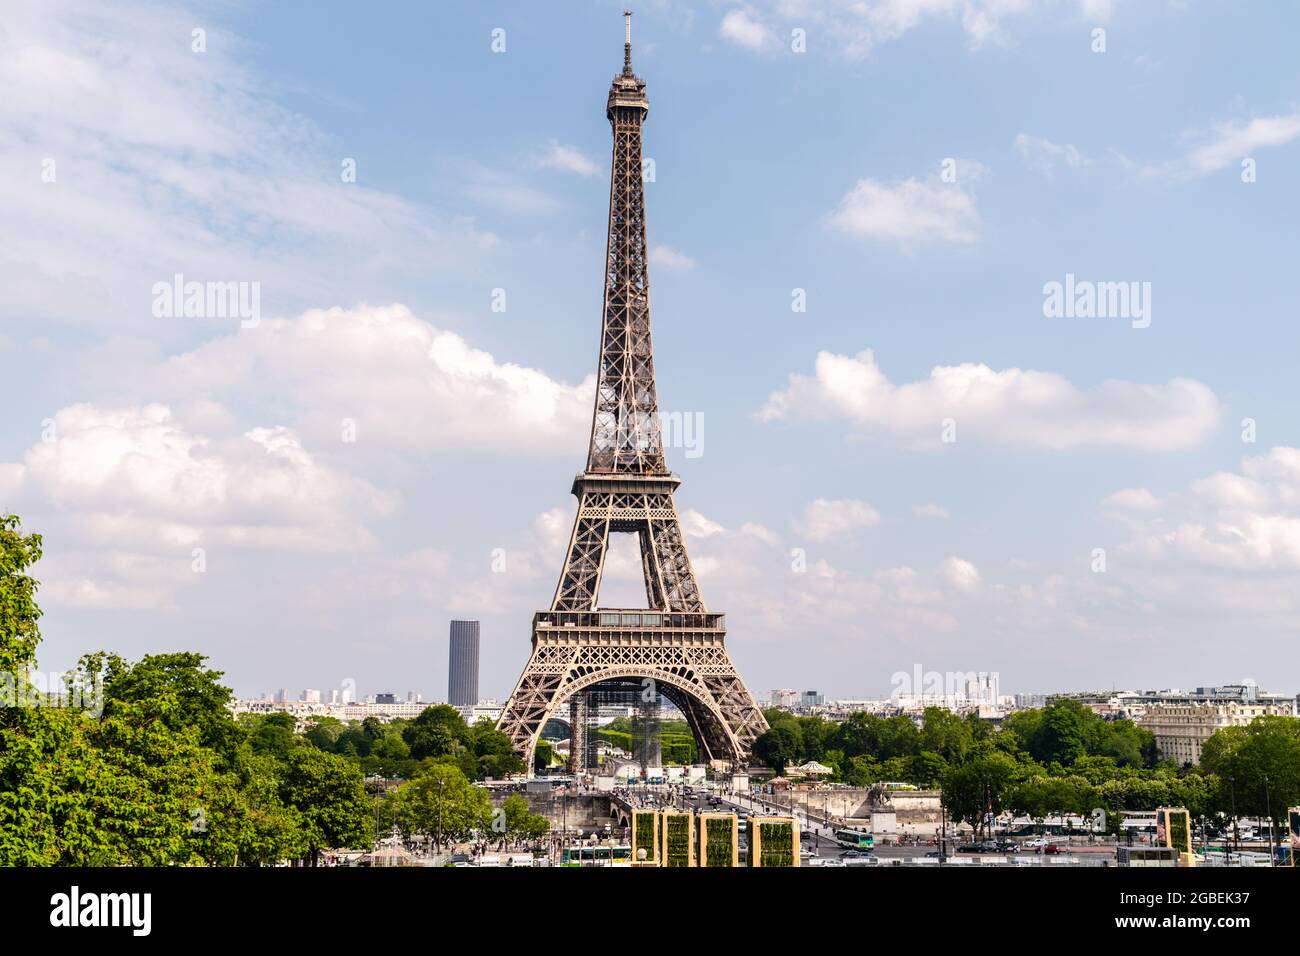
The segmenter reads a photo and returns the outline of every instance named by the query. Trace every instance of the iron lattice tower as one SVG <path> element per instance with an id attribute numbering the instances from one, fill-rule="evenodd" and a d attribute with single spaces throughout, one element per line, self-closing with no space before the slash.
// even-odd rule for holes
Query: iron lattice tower
<path id="1" fill-rule="evenodd" d="M 610 86 L 606 113 L 614 133 L 600 356 L 590 449 L 585 472 L 576 476 L 571 489 L 579 504 L 565 563 L 550 609 L 534 614 L 531 656 L 504 709 L 497 727 L 509 736 L 531 772 L 533 751 L 542 728 L 566 701 L 570 704 L 571 754 L 585 752 L 585 691 L 604 681 L 639 681 L 645 694 L 661 693 L 685 715 L 707 761 L 742 767 L 754 741 L 768 726 L 725 648 L 725 616 L 706 609 L 685 546 L 673 495 L 681 480 L 667 469 L 663 448 L 651 340 L 641 130 L 648 111 L 644 80 L 632 73 L 630 13 L 627 18 L 623 69 Z M 596 604 L 611 533 L 638 534 L 649 610 L 602 609 Z"/>

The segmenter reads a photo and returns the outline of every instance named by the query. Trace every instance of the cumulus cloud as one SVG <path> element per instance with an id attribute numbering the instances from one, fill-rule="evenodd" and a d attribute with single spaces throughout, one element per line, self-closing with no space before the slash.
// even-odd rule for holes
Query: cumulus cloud
<path id="1" fill-rule="evenodd" d="M 963 592 L 972 592 L 978 588 L 982 580 L 978 569 L 970 562 L 955 556 L 950 556 L 943 561 L 940 567 L 940 572 L 944 580 L 952 587 Z"/>
<path id="2" fill-rule="evenodd" d="M 853 499 L 828 500 L 818 499 L 807 505 L 801 519 L 796 526 L 801 533 L 813 541 L 822 542 L 851 534 L 859 529 L 873 527 L 880 523 L 880 516 L 876 510 L 864 502 Z"/>
<path id="3" fill-rule="evenodd" d="M 1274 447 L 1266 454 L 1245 459 L 1239 472 L 1221 471 L 1192 483 L 1187 490 L 1160 498 L 1139 492 L 1121 492 L 1108 498 L 1107 503 L 1141 501 L 1140 517 L 1129 517 L 1135 530 L 1126 550 L 1165 567 L 1188 566 L 1250 572 L 1293 572 L 1300 569 L 1300 448 Z"/>
<path id="4" fill-rule="evenodd" d="M 1092 160 L 1083 155 L 1074 145 L 1054 143 L 1047 139 L 1022 133 L 1015 138 L 1015 145 L 1028 166 L 1035 171 L 1048 176 L 1059 166 L 1076 169 L 1092 164 Z"/>
<path id="5" fill-rule="evenodd" d="M 650 253 L 650 264 L 674 271 L 685 271 L 695 268 L 697 263 L 692 257 L 668 246 L 660 244 L 652 247 Z"/>
<path id="6" fill-rule="evenodd" d="M 756 52 L 769 49 L 775 45 L 775 38 L 771 30 L 747 8 L 739 8 L 728 11 L 723 17 L 719 27 L 719 35 L 724 39 L 734 44 Z"/>
<path id="7" fill-rule="evenodd" d="M 888 184 L 864 177 L 845 195 L 829 221 L 834 227 L 847 234 L 862 238 L 896 243 L 905 246 L 934 242 L 968 244 L 979 240 L 980 220 L 974 194 L 962 185 L 935 180 L 925 181 L 911 178 Z"/>
<path id="8" fill-rule="evenodd" d="M 291 319 L 264 319 L 256 328 L 213 339 L 192 351 L 170 358 L 149 374 L 148 385 L 154 392 L 246 397 L 287 414 L 302 433 L 336 441 L 344 419 L 354 424 L 359 449 L 371 443 L 387 449 L 497 452 L 509 456 L 575 454 L 589 433 L 595 377 L 574 386 L 555 380 L 539 370 L 504 361 L 415 316 L 405 305 L 311 310 Z"/>
<path id="9" fill-rule="evenodd" d="M 155 548 L 187 548 L 204 544 L 277 549 L 346 550 L 373 546 L 373 538 L 360 521 L 369 516 L 392 514 L 397 500 L 367 483 L 320 464 L 291 430 L 279 426 L 254 428 L 239 436 L 211 438 L 188 431 L 165 405 L 109 409 L 81 403 L 61 409 L 53 418 L 52 440 L 38 442 L 25 453 L 18 492 L 63 513 L 76 515 L 82 530 L 101 541 Z"/>
<path id="10" fill-rule="evenodd" d="M 374 551 L 379 546 L 370 523 L 393 515 L 399 503 L 396 495 L 321 462 L 290 429 L 277 425 L 213 434 L 198 433 L 163 404 L 108 408 L 83 403 L 58 410 L 45 439 L 32 445 L 18 462 L 5 463 L 0 470 L 10 478 L 3 505 L 39 518 L 40 529 L 57 545 L 41 563 L 42 598 L 67 607 L 151 609 L 169 607 L 176 593 L 200 580 L 207 561 L 227 571 L 236 564 L 230 555 L 262 552 L 331 555 Z"/>
<path id="11" fill-rule="evenodd" d="M 1247 121 L 1234 121 L 1215 123 L 1207 129 L 1191 132 L 1185 136 L 1190 145 L 1182 156 L 1162 163 L 1143 166 L 1139 171 L 1140 178 L 1182 181 L 1203 177 L 1232 166 L 1237 167 L 1244 158 L 1253 158 L 1259 150 L 1288 144 L 1300 136 L 1300 111 L 1287 114 L 1251 118 Z"/>
<path id="12" fill-rule="evenodd" d="M 1218 424 L 1221 407 L 1211 389 L 1195 380 L 1176 378 L 1162 385 L 1109 380 L 1083 391 L 1058 374 L 1014 368 L 997 371 L 979 363 L 935 367 L 927 379 L 894 385 L 877 365 L 871 349 L 849 356 L 824 351 L 818 354 L 813 375 L 791 374 L 788 388 L 772 393 L 759 413 L 760 421 L 827 419 L 847 421 L 857 432 L 888 433 L 922 443 L 939 442 L 944 421 L 952 418 L 958 442 L 969 438 L 1002 444 L 1044 448 L 1117 447 L 1154 451 L 1193 447 L 1206 439 Z"/>
<path id="13" fill-rule="evenodd" d="M 599 176 L 601 167 L 575 147 L 559 143 L 552 139 L 539 161 L 542 166 L 587 177 Z"/>
<path id="14" fill-rule="evenodd" d="M 751 4 L 728 11 L 722 22 L 722 36 L 750 49 L 760 49 L 774 33 L 795 27 L 816 28 L 843 56 L 864 57 L 879 45 L 898 39 L 930 21 L 959 25 L 973 49 L 1007 40 L 1007 21 L 1028 15 L 1036 7 L 1027 0 L 884 0 L 868 3 L 852 0 L 755 0 Z M 1091 23 L 1106 22 L 1111 12 L 1111 0 L 1075 0 L 1053 7 L 1071 21 L 1085 16 Z"/>
<path id="15" fill-rule="evenodd" d="M 949 511 L 945 508 L 937 504 L 931 503 L 913 506 L 913 515 L 918 518 L 927 519 L 945 519 L 951 516 Z"/>
<path id="16" fill-rule="evenodd" d="M 1125 511 L 1152 511 L 1160 508 L 1160 500 L 1147 488 L 1134 488 L 1121 490 L 1110 495 L 1102 502 L 1105 507 Z"/>

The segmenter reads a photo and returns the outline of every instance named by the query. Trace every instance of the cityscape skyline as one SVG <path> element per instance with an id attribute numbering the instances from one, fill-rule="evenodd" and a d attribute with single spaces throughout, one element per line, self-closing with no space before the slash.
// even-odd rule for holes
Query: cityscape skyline
<path id="1" fill-rule="evenodd" d="M 634 869 L 867 868 L 884 913 L 925 918 L 950 870 L 1020 871 L 1018 928 L 1247 930 L 1284 919 L 1285 872 L 1300 866 L 1300 413 L 1290 370 L 1300 123 L 1290 30 L 1232 0 L 651 0 L 639 15 L 607 0 L 538 4 L 209 4 L 199 0 L 48 0 L 7 10 L 0 32 L 0 206 L 8 215 L 0 248 L 0 359 L 9 389 L 0 428 L 0 858 L 19 925 L 190 936 L 194 898 L 230 903 L 259 925 L 338 869 L 374 903 L 461 869 Z"/>
<path id="2" fill-rule="evenodd" d="M 912 691 L 901 679 L 910 675 L 899 671 L 890 685 L 882 689 L 860 687 L 849 693 L 829 694 L 815 688 L 760 688 L 754 693 L 760 704 L 793 708 L 810 706 L 803 698 L 811 694 L 817 697 L 816 706 L 852 704 L 865 701 L 882 702 L 903 698 L 909 699 L 963 697 L 978 701 L 982 695 L 971 693 L 971 679 L 989 680 L 997 690 L 992 697 L 1017 698 L 1035 702 L 1021 705 L 1039 707 L 1049 697 L 1174 694 L 1199 693 L 1223 687 L 1252 687 L 1262 694 L 1292 698 L 1300 702 L 1300 691 L 1259 682 L 1250 677 L 1237 677 L 1228 682 L 1221 676 L 1215 681 L 1177 685 L 1168 683 L 1115 685 L 1107 687 L 1083 686 L 1058 691 L 1002 686 L 997 672 L 953 672 L 936 676 L 959 679 L 949 691 Z M 389 681 L 359 688 L 351 680 L 332 688 L 321 688 L 296 682 L 282 682 L 271 688 L 232 688 L 234 698 L 242 700 L 273 700 L 286 693 L 290 702 L 307 702 L 304 693 L 320 694 L 322 702 L 343 703 L 347 700 L 364 701 L 388 694 L 407 701 L 413 698 L 425 704 L 451 703 L 449 694 L 427 694 L 414 687 Z M 480 694 L 475 703 L 502 703 L 506 695 Z M 793 695 L 793 699 L 781 699 L 780 695 Z"/>
<path id="3" fill-rule="evenodd" d="M 978 28 L 941 5 L 889 26 L 817 4 L 797 23 L 777 4 L 706 8 L 665 3 L 638 15 L 655 106 L 645 136 L 654 167 L 649 224 L 669 463 L 689 484 L 682 526 L 710 604 L 728 611 L 729 650 L 752 687 L 801 686 L 840 698 L 904 670 L 997 670 L 1006 685 L 1048 693 L 1084 686 L 1190 686 L 1249 673 L 1271 688 L 1300 685 L 1295 642 L 1300 421 L 1284 362 L 1260 361 L 1295 344 L 1286 271 L 1297 185 L 1285 172 L 1300 133 L 1282 40 L 1197 8 L 1069 3 L 1017 11 L 988 9 Z M 413 30 L 361 21 L 349 35 L 272 8 L 203 11 L 141 3 L 87 11 L 71 1 L 19 8 L 6 28 L 28 49 L 1 110 L 5 196 L 27 245 L 0 260 L 16 291 L 0 308 L 12 374 L 10 414 L 0 424 L 0 504 L 45 536 L 42 667 L 68 671 L 81 653 L 107 646 L 130 657 L 183 645 L 203 649 L 237 689 L 384 684 L 387 675 L 419 673 L 422 694 L 447 683 L 442 622 L 469 615 L 483 621 L 482 689 L 504 699 L 528 645 L 527 616 L 547 602 L 574 510 L 563 494 L 588 431 L 607 149 L 602 111 L 612 6 L 594 2 L 568 21 L 515 4 L 487 12 L 453 9 L 429 31 L 418 4 L 401 7 Z M 607 604 L 637 607 L 635 552 L 613 544 Z M 290 210 L 265 202 L 267 181 L 295 197 Z M 718 373 L 711 363 L 739 340 L 744 358 Z M 61 61 L 117 100 L 87 95 Z M 256 44 L 295 51 L 282 58 L 255 55 Z M 503 126 L 500 105 L 529 105 Z M 386 55 L 345 56 L 355 41 Z M 432 34 L 442 59 L 418 55 Z"/>

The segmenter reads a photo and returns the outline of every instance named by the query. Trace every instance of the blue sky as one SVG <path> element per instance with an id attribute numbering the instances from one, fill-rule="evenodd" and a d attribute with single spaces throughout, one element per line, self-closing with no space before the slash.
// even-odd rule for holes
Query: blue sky
<path id="1" fill-rule="evenodd" d="M 670 449 L 689 544 L 710 607 L 728 612 L 731 650 L 753 690 L 811 686 L 832 695 L 885 694 L 895 671 L 1000 671 L 1005 690 L 1194 685 L 1253 677 L 1272 690 L 1300 690 L 1295 634 L 1300 554 L 1300 423 L 1293 394 L 1300 119 L 1290 46 L 1295 11 L 1224 2 L 934 0 L 658 3 L 636 8 L 634 64 L 647 83 L 652 304 L 662 409 L 703 421 L 702 455 Z M 483 693 L 504 697 L 526 659 L 531 611 L 549 604 L 573 514 L 568 482 L 583 463 L 598 332 L 610 141 L 603 97 L 621 62 L 621 4 L 393 3 L 375 11 L 334 3 L 94 4 L 70 0 L 17 9 L 5 28 L 0 76 L 13 92 L 0 107 L 0 272 L 10 293 L 0 305 L 7 413 L 0 421 L 0 504 L 46 535 L 43 665 L 60 670 L 86 650 L 205 650 L 241 693 L 308 686 L 445 693 L 448 618 L 483 618 Z M 259 283 L 261 322 L 153 315 L 152 287 L 178 273 L 193 281 Z M 1078 280 L 1150 283 L 1151 320 L 1045 317 L 1044 284 Z M 635 568 L 619 548 L 605 603 L 632 601 Z"/>

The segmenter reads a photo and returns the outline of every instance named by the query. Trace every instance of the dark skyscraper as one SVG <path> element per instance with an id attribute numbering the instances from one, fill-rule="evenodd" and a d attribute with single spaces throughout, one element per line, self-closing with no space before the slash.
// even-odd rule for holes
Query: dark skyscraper
<path id="1" fill-rule="evenodd" d="M 479 621 L 452 620 L 450 624 L 448 703 L 453 706 L 471 706 L 477 703 L 479 698 Z"/>

